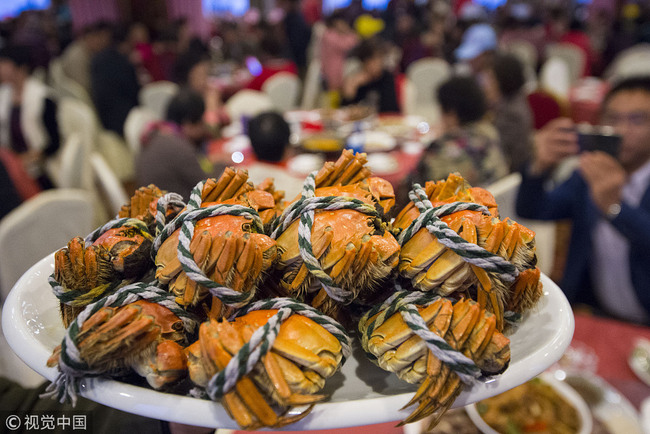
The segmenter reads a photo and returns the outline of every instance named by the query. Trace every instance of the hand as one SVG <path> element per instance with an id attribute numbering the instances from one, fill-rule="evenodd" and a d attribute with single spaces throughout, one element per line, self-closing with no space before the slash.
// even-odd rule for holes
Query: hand
<path id="1" fill-rule="evenodd" d="M 592 199 L 601 212 L 607 213 L 611 205 L 620 203 L 622 189 L 626 181 L 626 172 L 617 160 L 611 156 L 603 152 L 595 151 L 597 152 L 585 152 L 581 155 L 579 167 L 582 174 L 589 187 Z"/>
<path id="2" fill-rule="evenodd" d="M 568 118 L 559 118 L 551 121 L 536 133 L 534 139 L 534 159 L 530 169 L 533 174 L 540 175 L 553 168 L 565 158 L 577 154 L 579 151 L 577 140 L 577 134 L 574 130 L 574 124 L 572 120 Z"/>

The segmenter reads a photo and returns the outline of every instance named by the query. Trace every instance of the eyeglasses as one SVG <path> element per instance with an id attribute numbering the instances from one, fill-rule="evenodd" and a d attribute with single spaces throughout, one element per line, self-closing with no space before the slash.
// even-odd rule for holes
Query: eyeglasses
<path id="1" fill-rule="evenodd" d="M 633 111 L 635 112 L 623 113 L 611 112 L 607 112 L 603 115 L 602 122 L 605 125 L 615 126 L 620 124 L 626 122 L 633 126 L 647 126 L 650 122 L 650 113 L 639 111 Z"/>

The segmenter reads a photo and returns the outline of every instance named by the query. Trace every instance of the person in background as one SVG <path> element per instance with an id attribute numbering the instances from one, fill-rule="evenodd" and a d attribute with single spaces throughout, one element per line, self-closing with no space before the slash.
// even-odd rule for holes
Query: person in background
<path id="1" fill-rule="evenodd" d="M 261 90 L 264 83 L 272 76 L 280 72 L 286 72 L 297 75 L 298 71 L 296 64 L 292 61 L 284 57 L 281 42 L 273 32 L 271 28 L 267 27 L 263 32 L 264 36 L 260 40 L 260 52 L 259 59 L 261 67 L 258 71 L 251 71 L 258 74 L 253 74 L 253 78 L 246 84 L 245 88 L 255 90 Z"/>
<path id="2" fill-rule="evenodd" d="M 111 38 L 111 26 L 106 22 L 99 22 L 85 29 L 82 34 L 69 45 L 62 54 L 60 58 L 63 71 L 67 77 L 73 80 L 85 89 L 89 96 L 91 94 L 91 62 L 93 57 L 98 53 L 105 49 L 110 44 Z"/>
<path id="3" fill-rule="evenodd" d="M 342 94 L 342 105 L 359 104 L 375 108 L 380 113 L 395 113 L 400 111 L 396 95 L 395 76 L 384 67 L 385 45 L 376 39 L 367 39 L 362 41 L 356 49 L 356 56 L 362 63 L 361 69 L 345 78 L 343 83 Z"/>
<path id="4" fill-rule="evenodd" d="M 511 172 L 518 171 L 529 160 L 532 153 L 533 116 L 524 90 L 525 78 L 523 64 L 512 54 L 497 54 L 493 63 L 493 72 L 495 87 L 495 93 L 498 97 L 493 106 L 494 122 L 499 134 L 502 150 L 507 160 Z"/>
<path id="5" fill-rule="evenodd" d="M 286 158 L 290 135 L 290 127 L 281 114 L 274 111 L 261 113 L 250 119 L 247 128 L 247 133 L 250 139 L 252 148 L 257 161 L 247 167 L 249 178 L 253 183 L 258 184 L 268 178 L 273 178 L 276 190 L 284 190 L 286 200 L 291 200 L 301 192 L 304 177 L 292 176 L 288 171 L 286 165 Z"/>
<path id="6" fill-rule="evenodd" d="M 456 66 L 457 72 L 475 75 L 481 84 L 484 79 L 484 74 L 491 69 L 495 51 L 497 48 L 497 36 L 495 31 L 491 25 L 483 23 L 470 26 L 463 34 L 461 44 L 454 52 L 457 62 Z"/>
<path id="7" fill-rule="evenodd" d="M 221 93 L 218 87 L 211 82 L 210 77 L 210 59 L 208 53 L 198 47 L 194 47 L 179 56 L 176 61 L 174 68 L 174 81 L 182 87 L 187 87 L 192 90 L 203 96 L 205 106 L 204 121 L 211 131 L 212 136 L 217 134 L 221 125 L 228 123 L 228 119 L 223 106 Z"/>
<path id="8" fill-rule="evenodd" d="M 311 28 L 305 20 L 300 9 L 300 0 L 280 0 L 277 5 L 285 11 L 284 22 L 284 30 L 288 46 L 293 60 L 296 64 L 300 73 L 303 78 L 307 67 L 307 51 L 311 37 Z"/>
<path id="9" fill-rule="evenodd" d="M 149 29 L 142 23 L 133 23 L 130 27 L 128 33 L 129 44 L 133 50 L 130 55 L 132 63 L 136 64 L 136 69 L 139 73 L 141 84 L 162 80 L 164 79 L 164 73 L 159 60 L 158 54 L 154 52 L 153 46 L 150 39 Z"/>
<path id="10" fill-rule="evenodd" d="M 579 153 L 578 137 L 571 119 L 560 118 L 550 122 L 535 135 L 535 151 L 531 163 L 522 173 L 522 181 L 517 197 L 517 214 L 523 217 L 544 220 L 571 219 L 573 223 L 566 266 L 560 286 L 572 304 L 587 304 L 594 310 L 629 321 L 650 325 L 650 179 L 650 76 L 628 78 L 613 86 L 602 102 L 601 124 L 612 126 L 623 138 L 617 158 L 600 151 L 580 153 L 578 168 L 570 178 L 550 192 L 544 187 L 554 168 L 566 158 Z"/>
<path id="11" fill-rule="evenodd" d="M 136 167 L 137 185 L 147 185 L 152 183 L 165 190 L 178 193 L 188 199 L 192 188 L 200 181 L 209 177 L 219 177 L 224 168 L 223 166 L 210 164 L 201 151 L 202 146 L 207 136 L 207 131 L 203 121 L 205 106 L 202 96 L 195 91 L 188 88 L 183 88 L 171 100 L 167 108 L 166 121 L 153 124 L 144 135 L 142 142 L 142 150 L 136 159 Z"/>
<path id="12" fill-rule="evenodd" d="M 114 132 L 122 137 L 124 122 L 130 110 L 139 104 L 138 95 L 140 88 L 135 68 L 128 58 L 131 48 L 126 38 L 126 34 L 124 28 L 114 28 L 112 41 L 109 46 L 95 56 L 91 63 L 91 78 L 92 98 L 100 120 L 104 128 Z"/>
<path id="13" fill-rule="evenodd" d="M 57 106 L 47 87 L 40 81 L 32 77 L 33 66 L 30 47 L 9 45 L 0 50 L 0 126 L 0 146 L 9 148 L 20 157 L 26 170 L 30 176 L 39 182 L 41 188 L 46 189 L 53 186 L 45 170 L 47 160 L 57 152 L 60 146 L 60 136 L 57 119 Z"/>
<path id="14" fill-rule="evenodd" d="M 437 98 L 442 111 L 443 134 L 426 149 L 417 168 L 406 180 L 399 190 L 399 201 L 407 201 L 409 188 L 416 182 L 423 186 L 426 182 L 444 179 L 452 172 L 458 172 L 473 186 L 485 186 L 496 181 L 508 173 L 508 167 L 499 145 L 499 137 L 495 127 L 486 120 L 487 106 L 483 91 L 473 77 L 456 76 L 443 83 L 437 91 Z"/>
<path id="15" fill-rule="evenodd" d="M 321 63 L 322 73 L 329 91 L 332 92 L 340 93 L 343 82 L 343 77 L 345 60 L 348 54 L 359 42 L 359 38 L 350 25 L 345 19 L 342 10 L 336 10 L 325 19 L 326 28 L 323 34 L 320 47 L 322 59 L 327 59 Z"/>

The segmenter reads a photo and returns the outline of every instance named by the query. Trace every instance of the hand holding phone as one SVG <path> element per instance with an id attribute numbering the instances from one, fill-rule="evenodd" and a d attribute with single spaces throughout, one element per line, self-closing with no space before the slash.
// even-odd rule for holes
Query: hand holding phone
<path id="1" fill-rule="evenodd" d="M 604 152 L 615 158 L 618 158 L 622 139 L 620 135 L 617 135 L 612 127 L 602 126 L 581 125 L 577 127 L 578 139 L 578 144 L 580 152 L 589 151 L 587 152 L 598 151 Z"/>

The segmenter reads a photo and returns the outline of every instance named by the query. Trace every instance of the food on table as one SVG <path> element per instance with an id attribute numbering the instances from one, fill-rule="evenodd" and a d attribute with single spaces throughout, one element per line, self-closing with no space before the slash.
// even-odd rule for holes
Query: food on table
<path id="1" fill-rule="evenodd" d="M 399 238 L 401 245 L 399 270 L 401 275 L 410 280 L 415 289 L 434 292 L 440 295 L 460 294 L 475 299 L 481 306 L 496 314 L 498 329 L 503 330 L 506 320 L 514 322 L 535 305 L 542 295 L 542 286 L 539 280 L 540 272 L 536 265 L 534 232 L 509 219 L 499 220 L 495 199 L 488 191 L 480 188 L 472 188 L 458 174 L 451 174 L 445 181 L 427 182 L 424 188 L 416 184 L 410 194 L 411 202 L 403 208 L 392 224 L 401 231 Z"/>
<path id="2" fill-rule="evenodd" d="M 471 187 L 458 175 L 412 188 L 411 201 L 391 224 L 387 215 L 395 204 L 394 190 L 388 181 L 371 175 L 365 154 L 344 150 L 337 162 L 328 162 L 305 179 L 302 194 L 287 203 L 269 178 L 257 186 L 249 182 L 247 171 L 227 168 L 220 178 L 202 181 L 191 191 L 187 205 L 177 193 L 165 193 L 153 186 L 141 187 L 116 218 L 84 239 L 76 238 L 57 254 L 51 285 L 62 302 L 66 336 L 47 363 L 59 367 L 60 374 L 48 392 L 61 400 L 73 399 L 81 377 L 103 375 L 120 377 L 133 371 L 146 378 L 151 387 L 186 393 L 193 381 L 192 395 L 219 400 L 242 428 L 280 427 L 304 418 L 315 404 L 327 398 L 318 392 L 350 354 L 346 330 L 331 318 L 340 315 L 351 323 L 367 311 L 358 323 L 362 347 L 372 361 L 406 381 L 421 384 L 408 406 L 418 404 L 404 424 L 433 415 L 433 426 L 465 387 L 479 377 L 497 375 L 507 368 L 510 358 L 509 338 L 502 334 L 504 323 L 514 324 L 541 296 L 533 232 L 510 220 L 499 220 L 497 205 L 489 191 Z M 193 326 L 203 322 L 197 335 Z"/>
<path id="3" fill-rule="evenodd" d="M 476 302 L 466 299 L 456 301 L 423 293 L 404 291 L 395 295 L 381 306 L 370 310 L 359 323 L 362 345 L 372 361 L 385 370 L 396 373 L 402 380 L 420 385 L 414 396 L 403 408 L 417 404 L 417 408 L 401 424 L 408 423 L 433 415 L 430 426 L 433 427 L 462 391 L 465 383 L 470 383 L 480 375 L 489 376 L 501 373 L 507 368 L 510 360 L 509 339 L 497 330 L 495 316 L 480 307 Z"/>
<path id="4" fill-rule="evenodd" d="M 210 179 L 196 186 L 193 194 L 201 201 L 180 214 L 162 235 L 155 259 L 157 280 L 176 296 L 177 302 L 183 306 L 196 306 L 211 295 L 211 302 L 205 308 L 210 310 L 210 316 L 216 319 L 229 315 L 233 308 L 240 307 L 253 299 L 255 288 L 263 276 L 275 263 L 278 254 L 276 241 L 264 234 L 264 218 L 273 218 L 276 205 L 271 192 L 256 189 L 248 180 L 248 173 L 244 170 L 235 171 L 229 167 L 218 180 Z M 184 233 L 191 227 L 193 233 Z M 217 293 L 210 290 L 217 288 Z"/>
<path id="5" fill-rule="evenodd" d="M 381 178 L 371 177 L 369 170 L 365 168 L 366 154 L 354 154 L 346 149 L 335 163 L 328 162 L 313 178 L 313 188 L 305 193 L 310 195 L 298 198 L 288 205 L 272 235 L 277 241 L 280 252 L 280 259 L 276 267 L 279 278 L 280 291 L 286 295 L 304 300 L 326 313 L 335 315 L 339 308 L 357 298 L 359 294 L 372 288 L 389 275 L 398 262 L 399 245 L 388 229 L 384 216 L 394 205 L 394 194 L 391 184 Z M 305 210 L 312 210 L 312 216 Z"/>
<path id="6" fill-rule="evenodd" d="M 317 393 L 323 388 L 326 379 L 334 374 L 341 366 L 344 355 L 344 347 L 350 347 L 342 328 L 332 320 L 289 299 L 277 300 L 283 306 L 280 310 L 274 309 L 253 310 L 231 321 L 219 321 L 211 320 L 200 325 L 199 340 L 187 349 L 190 376 L 193 382 L 204 388 L 212 399 L 220 399 L 225 408 L 242 428 L 252 430 L 267 427 L 278 428 L 295 422 L 308 415 L 315 403 L 323 401 L 328 396 Z M 244 373 L 233 362 L 233 358 L 239 358 L 251 365 L 252 349 L 247 347 L 262 331 L 265 341 L 271 345 L 268 351 L 257 357 L 253 367 Z M 277 335 L 273 341 L 268 341 L 269 332 L 259 328 L 270 326 L 271 322 L 277 325 L 271 327 Z M 322 325 L 323 320 L 343 334 L 335 336 Z M 321 323 L 290 309 L 297 306 L 302 313 L 309 314 Z M 269 307 L 275 304 L 271 299 Z"/>
<path id="7" fill-rule="evenodd" d="M 476 409 L 485 422 L 496 431 L 504 434 L 541 432 L 562 434 L 577 433 L 581 427 L 581 419 L 575 407 L 569 402 L 550 385 L 540 378 L 536 378 L 501 394 L 481 401 L 476 404 Z"/>
<path id="8" fill-rule="evenodd" d="M 314 136 L 307 137 L 303 140 L 302 145 L 303 148 L 310 151 L 323 152 L 333 152 L 340 151 L 343 147 L 344 144 L 342 140 L 336 137 L 319 135 L 312 135 Z"/>

